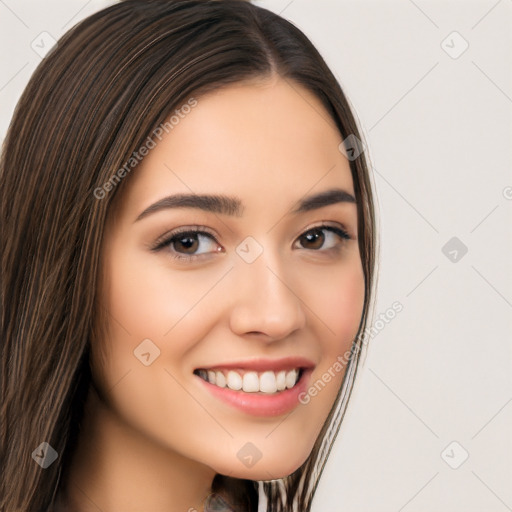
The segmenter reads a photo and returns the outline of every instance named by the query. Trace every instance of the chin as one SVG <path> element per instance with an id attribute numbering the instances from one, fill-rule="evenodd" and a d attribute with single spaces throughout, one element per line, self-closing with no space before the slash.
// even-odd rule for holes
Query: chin
<path id="1" fill-rule="evenodd" d="M 214 466 L 213 469 L 218 473 L 235 478 L 254 480 L 272 480 L 286 477 L 293 473 L 302 466 L 309 456 L 310 452 L 303 453 L 299 454 L 295 451 L 290 453 L 276 450 L 271 455 L 266 457 L 263 453 L 260 459 L 255 462 L 248 460 L 247 462 L 236 460 L 236 462 L 226 464 L 226 459 L 223 460 L 221 464 Z"/>

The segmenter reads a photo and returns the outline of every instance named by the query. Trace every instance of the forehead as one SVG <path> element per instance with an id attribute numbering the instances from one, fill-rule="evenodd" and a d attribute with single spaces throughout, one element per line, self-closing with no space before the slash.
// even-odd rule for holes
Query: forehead
<path id="1" fill-rule="evenodd" d="M 261 82 L 231 85 L 196 98 L 197 102 L 193 108 L 179 109 L 173 119 L 172 128 L 165 130 L 161 141 L 154 137 L 156 144 L 132 172 L 126 192 L 129 207 L 139 209 L 169 193 L 231 193 L 243 198 L 246 211 L 257 210 L 270 203 L 292 203 L 305 194 L 333 187 L 342 188 L 353 195 L 353 186 L 349 163 L 338 148 L 342 138 L 333 121 L 318 98 L 299 84 L 279 78 Z"/>

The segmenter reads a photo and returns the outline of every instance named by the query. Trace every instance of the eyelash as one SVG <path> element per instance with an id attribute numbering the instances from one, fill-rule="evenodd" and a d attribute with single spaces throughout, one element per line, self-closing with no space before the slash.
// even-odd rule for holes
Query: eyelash
<path id="1" fill-rule="evenodd" d="M 180 228 L 167 235 L 157 240 L 151 250 L 155 252 L 162 251 L 165 247 L 169 247 L 175 242 L 185 237 L 183 235 L 204 235 L 211 239 L 218 244 L 217 240 L 213 234 L 207 231 L 203 231 L 204 226 L 198 226 L 195 228 Z M 322 224 L 321 225 L 315 226 L 302 233 L 298 238 L 298 239 L 312 232 L 326 230 L 335 233 L 343 240 L 340 245 L 345 241 L 351 240 L 351 236 L 343 228 Z M 177 260 L 184 261 L 190 261 L 207 255 L 208 253 L 196 255 L 182 255 L 178 253 L 172 253 L 171 257 Z M 338 251 L 341 247 L 339 246 L 330 248 L 325 251 L 312 249 L 316 252 Z"/>

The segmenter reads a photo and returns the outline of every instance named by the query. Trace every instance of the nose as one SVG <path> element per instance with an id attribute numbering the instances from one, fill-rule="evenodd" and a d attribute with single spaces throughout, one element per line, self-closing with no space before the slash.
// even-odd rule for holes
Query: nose
<path id="1" fill-rule="evenodd" d="M 306 320 L 304 304 L 298 294 L 298 286 L 290 277 L 290 273 L 286 274 L 282 270 L 282 266 L 277 264 L 276 260 L 265 257 L 265 250 L 255 261 L 249 264 L 241 260 L 237 262 L 233 271 L 234 286 L 231 291 L 232 295 L 230 318 L 230 326 L 232 331 L 239 336 L 259 336 L 263 341 L 271 342 L 288 337 L 291 333 L 304 327 Z"/>

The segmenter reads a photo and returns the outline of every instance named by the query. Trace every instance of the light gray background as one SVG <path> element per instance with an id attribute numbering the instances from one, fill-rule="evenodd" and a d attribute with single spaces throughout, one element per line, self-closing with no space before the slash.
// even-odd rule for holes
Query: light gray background
<path id="1" fill-rule="evenodd" d="M 512 168 L 512 65 L 512 0 L 450 1 L 405 0 L 367 1 L 270 0 L 253 2 L 280 13 L 298 26 L 311 38 L 334 71 L 361 121 L 373 166 L 373 179 L 377 193 L 380 236 L 380 264 L 375 319 L 398 300 L 403 310 L 373 338 L 345 420 L 315 498 L 314 512 L 512 512 Z M 77 0 L 56 1 L 0 0 L 0 139 L 4 136 L 17 99 L 40 58 L 31 45 L 42 48 L 49 34 L 57 39 L 78 20 L 113 2 Z M 451 237 L 457 237 L 469 250 L 463 257 L 459 249 L 454 263 L 441 250 Z M 457 31 L 470 46 L 459 57 L 451 58 L 464 46 L 452 32 Z M 449 466 L 459 465 L 467 451 L 468 457 L 456 470 Z"/>

